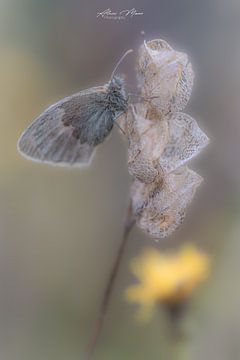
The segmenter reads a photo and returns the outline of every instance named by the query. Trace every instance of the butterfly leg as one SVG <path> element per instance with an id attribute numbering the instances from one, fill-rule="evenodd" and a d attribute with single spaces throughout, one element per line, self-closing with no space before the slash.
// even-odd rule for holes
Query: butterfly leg
<path id="1" fill-rule="evenodd" d="M 127 134 L 125 132 L 117 122 L 115 122 L 115 124 L 120 130 L 123 134 L 123 135 L 127 137 Z"/>
<path id="2" fill-rule="evenodd" d="M 125 137 L 127 137 L 128 140 L 128 137 L 126 133 L 122 128 L 117 122 L 117 119 L 123 115 L 123 113 L 119 113 L 121 114 L 118 114 L 114 120 L 114 125 L 115 123 L 117 127 L 118 127 Z M 125 115 L 126 117 L 126 114 Z"/>

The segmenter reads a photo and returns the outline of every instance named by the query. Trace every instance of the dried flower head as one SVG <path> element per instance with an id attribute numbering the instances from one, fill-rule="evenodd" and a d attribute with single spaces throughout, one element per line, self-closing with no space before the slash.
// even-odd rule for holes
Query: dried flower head
<path id="1" fill-rule="evenodd" d="M 173 306 L 184 303 L 192 294 L 199 284 L 207 279 L 209 274 L 209 257 L 204 253 L 198 250 L 194 245 L 189 244 L 184 246 L 177 252 L 160 252 L 154 249 L 147 249 L 138 257 L 132 260 L 131 265 L 131 270 L 138 280 L 138 284 L 130 286 L 126 291 L 125 295 L 128 302 L 135 303 L 140 305 L 139 317 L 144 320 L 149 319 L 155 306 L 160 303 L 164 305 Z"/>
<path id="2" fill-rule="evenodd" d="M 137 72 L 141 93 L 145 98 L 150 100 L 150 110 L 153 114 L 153 117 L 156 113 L 162 116 L 171 112 L 180 111 L 185 107 L 190 97 L 192 89 L 194 76 L 191 65 L 186 54 L 176 51 L 165 41 L 158 39 L 146 42 L 140 47 L 137 68 Z"/>
<path id="3" fill-rule="evenodd" d="M 175 51 L 164 40 L 152 40 L 143 44 L 140 48 L 138 61 L 137 72 L 142 101 L 130 107 L 125 122 L 120 123 L 129 138 L 128 159 L 129 171 L 133 178 L 131 195 L 137 222 L 144 231 L 157 238 L 168 236 L 182 223 L 187 205 L 191 202 L 196 189 L 203 179 L 187 167 L 186 163 L 200 152 L 209 142 L 207 135 L 200 129 L 196 121 L 187 114 L 180 112 L 185 106 L 189 99 L 193 82 L 193 74 L 191 65 L 186 54 Z"/>
<path id="4" fill-rule="evenodd" d="M 162 183 L 158 183 L 146 184 L 136 179 L 133 181 L 131 191 L 133 210 L 136 215 L 139 227 L 152 236 L 158 238 L 169 236 L 182 222 L 185 216 L 185 210 L 187 206 L 191 201 L 195 193 L 196 189 L 201 184 L 202 178 L 197 173 L 184 166 L 172 172 L 162 179 Z"/>
<path id="5" fill-rule="evenodd" d="M 149 180 L 137 172 L 143 172 L 147 160 L 149 167 L 155 168 L 155 173 L 160 172 L 168 173 L 183 165 L 196 155 L 208 144 L 209 140 L 205 133 L 199 128 L 197 122 L 193 118 L 186 114 L 178 112 L 172 114 L 171 117 L 162 118 L 156 117 L 154 121 L 148 119 L 147 114 L 148 106 L 145 104 L 137 104 L 136 108 L 132 107 L 128 114 L 126 131 L 129 138 L 129 170 L 131 174 L 140 180 L 146 183 L 154 181 Z M 142 164 L 143 169 L 139 168 Z"/>

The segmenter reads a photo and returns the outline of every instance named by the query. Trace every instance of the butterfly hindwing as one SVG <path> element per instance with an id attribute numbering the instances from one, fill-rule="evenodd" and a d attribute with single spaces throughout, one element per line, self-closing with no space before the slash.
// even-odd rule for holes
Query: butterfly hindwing
<path id="1" fill-rule="evenodd" d="M 36 119 L 30 125 L 22 135 L 19 141 L 18 146 L 19 151 L 27 157 L 37 161 L 47 162 L 59 164 L 85 164 L 89 162 L 95 146 L 103 140 L 109 133 L 113 125 L 113 120 L 108 110 L 105 105 L 106 93 L 106 87 L 102 86 L 77 93 L 62 100 L 51 106 Z"/>

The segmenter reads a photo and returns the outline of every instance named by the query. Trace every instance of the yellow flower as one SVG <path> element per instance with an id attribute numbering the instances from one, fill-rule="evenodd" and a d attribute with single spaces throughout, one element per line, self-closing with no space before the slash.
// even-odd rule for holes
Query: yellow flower
<path id="1" fill-rule="evenodd" d="M 160 252 L 151 248 L 144 251 L 142 255 L 135 259 L 131 263 L 131 269 L 134 275 L 139 279 L 139 284 L 131 286 L 126 290 L 126 299 L 130 302 L 137 303 L 141 306 L 139 314 L 141 319 L 148 319 L 152 312 L 154 305 L 160 303 L 171 305 L 182 303 L 190 296 L 198 284 L 207 279 L 209 272 L 209 257 L 197 249 L 192 245 L 189 244 L 184 246 L 177 252 Z"/>

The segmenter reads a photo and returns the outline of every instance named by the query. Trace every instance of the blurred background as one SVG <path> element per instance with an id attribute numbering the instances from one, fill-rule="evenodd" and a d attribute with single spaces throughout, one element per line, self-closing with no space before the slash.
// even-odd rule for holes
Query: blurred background
<path id="1" fill-rule="evenodd" d="M 95 358 L 101 360 L 144 359 L 167 359 L 163 315 L 160 310 L 148 325 L 141 326 L 134 321 L 135 308 L 124 301 L 122 292 L 133 280 L 129 270 L 129 260 L 148 245 L 160 249 L 177 246 L 186 241 L 194 241 L 212 255 L 212 275 L 195 295 L 183 324 L 190 337 L 186 349 L 186 359 L 240 359 L 240 289 L 239 284 L 240 262 L 240 140 L 239 100 L 240 86 L 240 2 L 235 0 L 188 1 L 184 0 L 93 1 L 77 0 L 0 0 L 0 256 L 0 360 L 83 360 L 84 348 L 89 338 L 111 264 L 121 238 L 123 223 L 128 203 L 130 180 L 126 164 L 126 145 L 115 129 L 109 140 L 99 147 L 91 167 L 83 170 L 53 167 L 27 161 L 17 153 L 16 144 L 21 133 L 34 117 L 55 101 L 76 91 L 106 82 L 117 60 L 124 51 L 130 48 L 137 49 L 143 40 L 142 30 L 146 39 L 163 38 L 175 48 L 189 53 L 196 74 L 194 90 L 186 112 L 194 117 L 211 139 L 211 143 L 189 166 L 205 178 L 190 207 L 182 227 L 169 238 L 156 243 L 135 227 L 132 232 L 116 285 L 99 346 Z M 110 8 L 114 11 L 133 8 L 145 14 L 121 21 L 97 18 L 97 12 Z M 130 85 L 134 78 L 134 56 L 130 55 L 121 66 L 121 71 L 127 75 Z"/>

